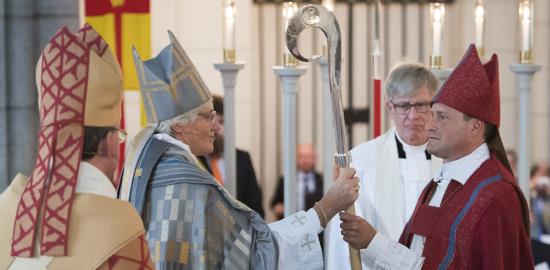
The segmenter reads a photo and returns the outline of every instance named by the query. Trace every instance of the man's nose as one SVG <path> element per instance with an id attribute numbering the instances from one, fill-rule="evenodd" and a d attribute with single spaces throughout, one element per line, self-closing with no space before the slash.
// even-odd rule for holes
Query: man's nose
<path id="1" fill-rule="evenodd" d="M 213 122 L 212 130 L 214 131 L 218 131 L 221 127 L 221 124 L 220 123 L 216 118 Z"/>
<path id="2" fill-rule="evenodd" d="M 427 131 L 434 130 L 434 125 L 433 121 L 434 121 L 433 117 L 430 117 L 428 121 L 426 122 L 425 129 Z"/>
<path id="3" fill-rule="evenodd" d="M 416 109 L 416 106 L 411 106 L 407 115 L 409 119 L 410 118 L 413 119 L 419 116 L 419 114 Z"/>

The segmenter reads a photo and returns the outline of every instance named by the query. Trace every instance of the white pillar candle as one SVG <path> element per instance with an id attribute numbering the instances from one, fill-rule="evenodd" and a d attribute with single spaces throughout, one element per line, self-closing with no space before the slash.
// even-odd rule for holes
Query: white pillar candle
<path id="1" fill-rule="evenodd" d="M 224 50 L 235 50 L 235 5 L 233 0 L 224 0 L 224 6 L 223 4 L 224 12 Z"/>
<path id="2" fill-rule="evenodd" d="M 478 48 L 483 48 L 483 44 L 484 16 L 485 11 L 483 5 L 479 2 L 475 9 L 475 43 Z"/>
<path id="3" fill-rule="evenodd" d="M 521 51 L 526 52 L 530 51 L 531 47 L 531 26 L 533 18 L 533 7 L 531 1 L 525 0 L 520 3 L 519 10 L 521 29 Z"/>
<path id="4" fill-rule="evenodd" d="M 432 56 L 441 56 L 441 50 L 442 32 L 444 17 L 445 9 L 443 4 L 439 3 L 431 3 L 432 26 L 433 39 Z"/>

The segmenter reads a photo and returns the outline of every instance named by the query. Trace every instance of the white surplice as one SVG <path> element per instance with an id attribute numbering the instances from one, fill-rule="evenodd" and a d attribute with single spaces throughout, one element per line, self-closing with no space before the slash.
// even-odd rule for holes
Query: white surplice
<path id="1" fill-rule="evenodd" d="M 409 146 L 399 139 L 407 156 L 407 159 L 399 159 L 396 140 L 396 129 L 392 128 L 380 137 L 361 144 L 351 150 L 352 160 L 352 167 L 356 169 L 360 182 L 359 197 L 355 204 L 356 215 L 365 219 L 378 231 L 397 241 L 406 223 L 412 214 L 418 198 L 426 184 L 430 181 L 432 173 L 439 171 L 442 160 L 432 155 L 431 160 L 427 160 L 425 154 L 426 144 L 419 146 Z M 327 270 L 345 270 L 350 269 L 348 245 L 342 239 L 339 216 L 335 216 L 330 222 L 324 234 L 327 239 L 326 256 Z M 370 269 L 365 262 L 362 262 L 362 269 Z"/>

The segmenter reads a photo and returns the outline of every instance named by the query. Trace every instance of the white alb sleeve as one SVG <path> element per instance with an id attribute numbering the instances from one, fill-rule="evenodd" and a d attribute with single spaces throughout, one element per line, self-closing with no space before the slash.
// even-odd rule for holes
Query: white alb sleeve
<path id="1" fill-rule="evenodd" d="M 323 269 L 323 256 L 319 240 L 318 235 L 322 230 L 318 216 L 314 209 L 311 209 L 306 212 L 301 211 L 276 222 L 268 224 L 277 239 L 279 251 L 278 269 L 293 270 L 304 270 Z"/>

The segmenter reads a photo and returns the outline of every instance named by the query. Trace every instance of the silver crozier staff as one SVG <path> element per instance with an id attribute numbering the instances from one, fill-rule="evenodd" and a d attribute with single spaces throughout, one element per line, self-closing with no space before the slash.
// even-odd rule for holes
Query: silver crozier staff
<path id="1" fill-rule="evenodd" d="M 307 5 L 297 10 L 289 21 L 286 33 L 286 43 L 291 54 L 299 60 L 305 62 L 310 62 L 319 60 L 322 56 L 314 56 L 310 58 L 303 57 L 298 50 L 297 44 L 299 35 L 301 31 L 308 27 L 315 27 L 321 29 L 327 39 L 329 79 L 332 108 L 334 117 L 333 119 L 337 151 L 335 158 L 336 164 L 340 167 L 350 167 L 351 157 L 349 152 L 346 137 L 344 132 L 345 128 L 341 97 L 341 82 L 340 78 L 341 64 L 341 36 L 339 24 L 333 13 L 324 7 L 319 5 Z M 357 270 L 361 269 L 361 264 L 359 255 L 359 251 L 354 249 L 350 245 L 350 257 L 352 269 Z M 355 215 L 354 204 L 347 211 Z"/>

